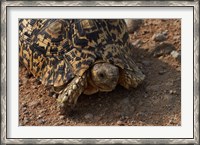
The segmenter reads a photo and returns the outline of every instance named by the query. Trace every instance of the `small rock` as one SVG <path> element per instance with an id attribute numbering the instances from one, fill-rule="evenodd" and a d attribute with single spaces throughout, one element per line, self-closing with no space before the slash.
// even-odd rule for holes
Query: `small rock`
<path id="1" fill-rule="evenodd" d="M 117 125 L 122 126 L 124 125 L 123 121 L 119 120 L 118 122 L 117 120 Z"/>
<path id="2" fill-rule="evenodd" d="M 154 48 L 154 51 L 153 49 L 152 53 L 154 57 L 159 57 L 163 55 L 170 54 L 174 49 L 175 51 L 175 49 L 174 45 L 173 45 L 169 43 L 162 43 L 160 44 Z"/>
<path id="3" fill-rule="evenodd" d="M 32 107 L 36 107 L 40 104 L 39 101 L 34 101 L 30 103 L 29 106 Z"/>
<path id="4" fill-rule="evenodd" d="M 37 119 L 41 119 L 42 117 L 42 115 L 38 115 Z"/>
<path id="5" fill-rule="evenodd" d="M 171 52 L 171 56 L 180 62 L 181 62 L 181 54 L 178 52 L 174 50 L 174 51 Z"/>
<path id="6" fill-rule="evenodd" d="M 87 119 L 92 119 L 93 118 L 93 114 L 89 113 L 85 115 L 84 118 Z"/>
<path id="7" fill-rule="evenodd" d="M 66 118 L 65 117 L 64 115 L 60 115 L 60 117 L 58 117 L 62 120 Z"/>
<path id="8" fill-rule="evenodd" d="M 58 94 L 54 93 L 52 97 L 54 98 L 58 98 Z"/>
<path id="9" fill-rule="evenodd" d="M 43 119 L 39 119 L 38 122 L 39 124 L 43 124 L 47 121 Z"/>
<path id="10" fill-rule="evenodd" d="M 176 94 L 177 93 L 176 90 L 170 90 L 169 93 L 172 94 Z"/>
<path id="11" fill-rule="evenodd" d="M 165 30 L 164 32 L 155 34 L 152 36 L 152 40 L 159 42 L 163 41 L 167 39 L 167 33 Z"/>
<path id="12" fill-rule="evenodd" d="M 175 50 L 171 52 L 171 54 L 173 58 L 177 58 L 180 54 L 176 51 Z"/>
<path id="13" fill-rule="evenodd" d="M 169 93 L 172 94 L 173 94 L 173 90 L 170 90 Z"/>
<path id="14" fill-rule="evenodd" d="M 173 39 L 175 40 L 179 40 L 181 36 L 177 35 L 178 36 L 174 36 Z"/>
<path id="15" fill-rule="evenodd" d="M 32 86 L 33 89 L 37 89 L 37 86 Z"/>

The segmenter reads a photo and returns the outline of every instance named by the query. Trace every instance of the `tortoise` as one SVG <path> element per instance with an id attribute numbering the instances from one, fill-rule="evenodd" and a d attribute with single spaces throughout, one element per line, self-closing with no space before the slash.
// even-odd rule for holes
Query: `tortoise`
<path id="1" fill-rule="evenodd" d="M 132 53 L 133 47 L 129 40 L 129 35 L 125 21 L 122 19 L 19 19 L 19 59 L 34 76 L 46 86 L 52 86 L 55 92 L 59 94 L 57 100 L 64 110 L 64 111 L 71 110 L 75 105 L 79 96 L 83 93 L 89 95 L 99 92 L 108 92 L 114 90 L 117 84 L 119 84 L 127 89 L 137 87 L 144 80 L 145 76 L 133 60 Z"/>

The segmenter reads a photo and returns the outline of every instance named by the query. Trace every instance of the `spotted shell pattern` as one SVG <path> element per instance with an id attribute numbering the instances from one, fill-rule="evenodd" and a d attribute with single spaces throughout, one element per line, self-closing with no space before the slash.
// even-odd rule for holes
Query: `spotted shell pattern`
<path id="1" fill-rule="evenodd" d="M 128 42 L 129 37 L 124 19 L 114 19 L 49 19 L 19 19 L 19 58 L 22 63 L 30 70 L 33 75 L 37 78 L 45 85 L 51 85 L 55 87 L 58 87 L 66 84 L 76 76 L 80 76 L 92 66 L 96 60 L 102 60 L 109 63 L 116 65 L 122 69 L 126 69 L 132 71 L 135 64 L 131 57 L 129 56 L 131 47 L 129 41 Z"/>

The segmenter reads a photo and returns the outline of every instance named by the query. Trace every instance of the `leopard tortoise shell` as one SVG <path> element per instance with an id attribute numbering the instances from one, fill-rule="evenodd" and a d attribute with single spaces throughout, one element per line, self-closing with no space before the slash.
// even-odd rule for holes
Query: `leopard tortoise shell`
<path id="1" fill-rule="evenodd" d="M 144 79 L 146 77 L 136 65 L 131 56 L 132 50 L 133 47 L 129 41 L 129 36 L 126 24 L 123 19 L 115 20 L 117 19 L 19 19 L 19 59 L 31 73 L 45 85 L 48 86 L 53 86 L 55 92 L 59 94 L 58 99 L 59 104 L 66 110 L 75 106 L 77 100 L 81 93 L 88 94 L 93 94 L 99 91 L 111 91 L 119 84 L 128 89 L 137 87 Z"/>

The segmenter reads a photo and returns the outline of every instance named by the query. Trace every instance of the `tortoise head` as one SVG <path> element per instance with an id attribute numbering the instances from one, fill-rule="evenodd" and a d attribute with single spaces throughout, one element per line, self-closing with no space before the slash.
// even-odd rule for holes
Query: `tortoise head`
<path id="1" fill-rule="evenodd" d="M 98 62 L 94 64 L 90 70 L 88 80 L 88 85 L 84 92 L 84 94 L 91 95 L 89 94 L 93 94 L 99 91 L 104 92 L 108 92 L 114 90 L 115 88 L 118 83 L 119 75 L 119 68 L 109 63 L 103 62 Z"/>

